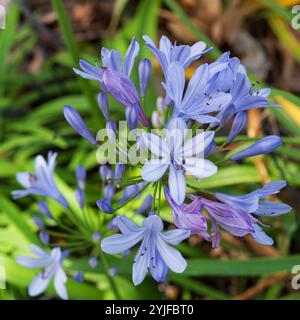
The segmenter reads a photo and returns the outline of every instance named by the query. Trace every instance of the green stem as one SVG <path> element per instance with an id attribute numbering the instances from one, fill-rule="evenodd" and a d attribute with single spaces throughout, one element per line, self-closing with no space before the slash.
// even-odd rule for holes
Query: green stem
<path id="1" fill-rule="evenodd" d="M 99 254 L 101 261 L 105 270 L 107 278 L 110 283 L 112 291 L 114 292 L 115 296 L 118 300 L 122 300 L 122 299 L 118 291 L 117 287 L 113 278 L 110 274 L 109 271 L 109 265 L 105 256 L 105 255 L 101 249 Z"/>
<path id="2" fill-rule="evenodd" d="M 126 201 L 121 205 L 115 209 L 114 209 L 113 213 L 114 213 L 126 205 L 134 199 L 139 195 L 148 187 L 149 183 L 147 184 L 138 192 L 132 197 Z"/>

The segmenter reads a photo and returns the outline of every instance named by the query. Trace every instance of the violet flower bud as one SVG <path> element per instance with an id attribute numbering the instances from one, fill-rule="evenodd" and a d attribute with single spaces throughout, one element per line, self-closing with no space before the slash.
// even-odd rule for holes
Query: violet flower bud
<path id="1" fill-rule="evenodd" d="M 150 60 L 146 59 L 144 59 L 140 61 L 138 68 L 139 77 L 140 95 L 143 97 L 145 97 L 147 89 L 149 84 L 151 73 L 151 64 Z"/>
<path id="2" fill-rule="evenodd" d="M 280 147 L 282 142 L 281 141 L 280 137 L 279 137 L 275 135 L 272 135 L 265 137 L 255 143 L 247 148 L 237 153 L 230 157 L 231 160 L 240 160 L 244 158 L 250 157 L 262 154 L 269 153 Z"/>
<path id="3" fill-rule="evenodd" d="M 104 93 L 99 93 L 98 96 L 98 105 L 106 120 L 109 121 L 110 118 L 108 104 L 108 99 L 106 94 Z"/>
<path id="4" fill-rule="evenodd" d="M 86 172 L 85 168 L 83 166 L 79 165 L 78 165 L 76 169 L 76 178 L 78 187 L 82 190 L 85 188 Z"/>
<path id="5" fill-rule="evenodd" d="M 54 220 L 54 218 L 46 202 L 42 200 L 43 201 L 39 201 L 37 205 L 40 212 L 42 213 L 49 218 L 53 220 Z"/>
<path id="6" fill-rule="evenodd" d="M 84 280 L 84 276 L 82 272 L 77 272 L 72 278 L 73 280 L 79 283 L 82 283 Z"/>
<path id="7" fill-rule="evenodd" d="M 115 178 L 117 179 L 121 179 L 123 177 L 125 170 L 125 165 L 121 163 L 117 163 L 115 167 Z"/>
<path id="8" fill-rule="evenodd" d="M 106 124 L 106 130 L 109 142 L 113 144 L 116 142 L 116 133 L 117 129 L 116 124 L 113 120 L 109 120 Z"/>
<path id="9" fill-rule="evenodd" d="M 100 210 L 104 212 L 104 213 L 108 213 L 109 214 L 113 212 L 114 211 L 109 200 L 104 198 L 105 199 L 98 200 L 96 203 Z"/>
<path id="10" fill-rule="evenodd" d="M 127 107 L 126 106 L 125 113 L 129 129 L 132 130 L 137 128 L 138 124 L 138 114 L 137 110 L 136 105 L 132 105 Z"/>
<path id="11" fill-rule="evenodd" d="M 83 190 L 79 188 L 80 189 L 76 189 L 75 192 L 75 196 L 78 203 L 81 209 L 85 208 L 84 207 L 85 196 L 85 192 Z"/>
<path id="12" fill-rule="evenodd" d="M 78 112 L 70 106 L 65 106 L 64 109 L 64 116 L 66 120 L 76 132 L 84 138 L 93 145 L 96 144 L 96 140 L 89 130 L 86 126 L 82 118 Z"/>

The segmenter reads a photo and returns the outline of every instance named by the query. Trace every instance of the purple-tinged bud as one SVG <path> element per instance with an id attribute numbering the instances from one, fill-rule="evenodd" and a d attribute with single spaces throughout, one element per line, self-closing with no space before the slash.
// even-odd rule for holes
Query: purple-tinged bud
<path id="1" fill-rule="evenodd" d="M 113 212 L 114 211 L 109 200 L 107 199 L 101 199 L 103 200 L 98 200 L 96 203 L 99 209 L 105 213 L 108 213 L 109 214 Z"/>
<path id="2" fill-rule="evenodd" d="M 159 112 L 163 113 L 166 107 L 165 103 L 165 99 L 163 97 L 159 96 L 156 101 L 156 107 Z"/>
<path id="3" fill-rule="evenodd" d="M 108 230 L 112 230 L 114 229 L 118 230 L 119 229 L 118 224 L 118 217 L 114 217 L 108 224 L 107 226 Z"/>
<path id="4" fill-rule="evenodd" d="M 115 169 L 115 178 L 117 179 L 121 179 L 123 177 L 125 170 L 125 165 L 121 163 L 117 163 Z"/>
<path id="5" fill-rule="evenodd" d="M 84 167 L 80 165 L 78 165 L 76 169 L 76 175 L 77 183 L 78 187 L 82 190 L 84 190 L 85 186 L 86 176 L 86 171 Z"/>
<path id="6" fill-rule="evenodd" d="M 114 267 L 113 267 L 109 269 L 109 272 L 110 276 L 114 277 L 115 276 L 119 273 L 119 269 Z"/>
<path id="7" fill-rule="evenodd" d="M 108 200 L 109 201 L 111 201 L 113 198 L 115 193 L 115 189 L 113 184 L 109 183 L 111 184 L 107 184 L 104 188 L 104 198 Z"/>
<path id="8" fill-rule="evenodd" d="M 41 214 L 42 213 L 49 218 L 53 220 L 54 220 L 54 218 L 46 202 L 42 200 L 43 201 L 39 201 L 37 205 L 39 210 L 40 210 Z"/>
<path id="9" fill-rule="evenodd" d="M 143 213 L 147 212 L 147 210 L 151 208 L 152 204 L 152 199 L 153 199 L 152 195 L 147 195 L 149 196 L 146 196 L 142 204 L 137 210 L 136 212 L 139 214 L 145 214 Z"/>
<path id="10" fill-rule="evenodd" d="M 82 283 L 84 280 L 84 276 L 82 272 L 77 272 L 72 278 L 73 280 L 79 283 Z"/>
<path id="11" fill-rule="evenodd" d="M 100 109 L 104 116 L 107 121 L 110 119 L 108 103 L 108 99 L 106 94 L 104 93 L 99 93 L 98 96 L 98 104 Z"/>
<path id="12" fill-rule="evenodd" d="M 250 157 L 262 154 L 269 153 L 280 147 L 282 142 L 281 141 L 280 137 L 274 135 L 270 135 L 270 136 L 265 137 L 255 143 L 247 148 L 237 153 L 230 157 L 231 160 L 240 160 L 244 158 Z"/>
<path id="13" fill-rule="evenodd" d="M 84 208 L 85 196 L 85 192 L 81 189 L 76 189 L 75 192 L 75 196 L 78 203 L 82 210 Z"/>
<path id="14" fill-rule="evenodd" d="M 162 118 L 157 111 L 155 111 L 152 113 L 151 120 L 152 124 L 154 127 L 158 127 L 157 128 L 162 126 L 163 122 Z"/>
<path id="15" fill-rule="evenodd" d="M 234 120 L 227 140 L 227 144 L 230 144 L 239 133 L 241 132 L 245 125 L 247 121 L 247 113 L 243 111 L 239 112 L 238 112 Z"/>
<path id="16" fill-rule="evenodd" d="M 114 174 L 112 170 L 106 165 L 101 165 L 99 168 L 99 173 L 102 181 L 104 181 L 104 182 L 110 179 L 114 178 Z"/>
<path id="17" fill-rule="evenodd" d="M 33 218 L 34 223 L 37 227 L 38 229 L 42 229 L 44 228 L 44 224 L 43 220 L 38 216 L 36 214 Z"/>
<path id="18" fill-rule="evenodd" d="M 146 116 L 140 104 L 139 97 L 135 86 L 128 76 L 122 73 L 114 70 L 110 68 L 104 68 L 103 75 L 103 82 L 108 93 L 109 93 L 113 96 L 115 100 L 127 107 L 134 105 L 136 105 L 138 110 L 139 120 L 144 126 L 148 126 L 148 121 Z"/>
<path id="19" fill-rule="evenodd" d="M 89 260 L 89 264 L 91 268 L 96 268 L 98 264 L 98 258 L 96 257 L 91 257 Z"/>
<path id="20" fill-rule="evenodd" d="M 116 143 L 116 133 L 117 129 L 116 124 L 113 120 L 109 120 L 106 124 L 106 130 L 109 142 L 113 144 Z"/>
<path id="21" fill-rule="evenodd" d="M 141 60 L 138 67 L 139 79 L 140 91 L 140 95 L 143 97 L 145 97 L 147 89 L 149 84 L 151 73 L 151 64 L 150 60 L 146 59 L 142 59 L 144 60 Z"/>
<path id="22" fill-rule="evenodd" d="M 99 242 L 101 239 L 101 235 L 99 231 L 97 231 L 93 233 L 92 238 L 94 242 Z"/>
<path id="23" fill-rule="evenodd" d="M 122 197 L 119 201 L 119 204 L 123 204 L 124 203 L 135 195 L 139 190 L 139 189 L 138 185 L 134 184 L 135 185 L 130 185 L 126 187 L 125 186 L 124 192 Z"/>
<path id="24" fill-rule="evenodd" d="M 93 145 L 97 143 L 95 138 L 88 129 L 85 124 L 82 118 L 78 112 L 70 106 L 65 106 L 64 109 L 64 116 L 67 122 L 72 126 L 75 131 Z"/>
<path id="25" fill-rule="evenodd" d="M 49 235 L 45 230 L 41 230 L 39 233 L 39 237 L 42 243 L 46 245 L 48 245 L 50 240 L 50 236 Z"/>
<path id="26" fill-rule="evenodd" d="M 138 124 L 138 114 L 137 110 L 136 105 L 134 105 L 126 107 L 125 112 L 125 114 L 129 129 L 132 130 L 137 128 Z"/>

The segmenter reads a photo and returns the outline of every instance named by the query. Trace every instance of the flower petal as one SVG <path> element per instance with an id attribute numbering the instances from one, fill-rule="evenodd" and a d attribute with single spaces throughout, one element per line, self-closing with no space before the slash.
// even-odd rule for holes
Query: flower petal
<path id="1" fill-rule="evenodd" d="M 198 134 L 184 144 L 183 152 L 183 156 L 184 158 L 195 157 L 199 157 L 201 154 L 203 158 L 204 156 L 204 152 L 207 146 L 211 144 L 211 143 L 214 139 L 214 131 L 205 131 L 207 132 L 202 132 Z"/>
<path id="2" fill-rule="evenodd" d="M 117 234 L 106 238 L 102 240 L 101 245 L 101 249 L 105 252 L 110 254 L 114 254 L 123 252 L 129 249 L 139 242 L 143 238 L 144 232 L 142 229 L 141 231 L 132 233 L 127 235 L 121 234 Z"/>
<path id="3" fill-rule="evenodd" d="M 178 273 L 182 273 L 186 268 L 187 264 L 185 260 L 177 249 L 173 248 L 164 242 L 159 233 L 156 236 L 156 245 L 157 249 L 165 263 L 172 271 Z"/>
<path id="4" fill-rule="evenodd" d="M 34 297 L 39 295 L 45 291 L 48 286 L 51 279 L 51 277 L 44 277 L 42 273 L 39 273 L 32 281 L 28 289 L 29 296 Z"/>
<path id="5" fill-rule="evenodd" d="M 168 163 L 169 161 L 165 159 L 153 159 L 145 163 L 142 169 L 142 176 L 143 180 L 149 182 L 153 182 L 158 180 L 163 176 L 169 165 Z"/>
<path id="6" fill-rule="evenodd" d="M 258 207 L 254 214 L 260 216 L 278 216 L 289 212 L 293 209 L 288 205 L 283 203 L 275 202 L 267 200 L 260 200 L 258 204 Z"/>
<path id="7" fill-rule="evenodd" d="M 185 164 L 183 165 L 186 171 L 190 174 L 197 178 L 205 178 L 211 176 L 217 172 L 217 166 L 210 161 L 205 159 L 201 159 L 192 157 L 193 158 L 185 158 Z"/>
<path id="8" fill-rule="evenodd" d="M 166 242 L 173 245 L 177 245 L 178 244 L 190 236 L 190 230 L 176 229 L 175 230 L 171 230 L 160 234 L 161 238 Z"/>
<path id="9" fill-rule="evenodd" d="M 153 154 L 157 157 L 161 158 L 168 158 L 170 153 L 169 147 L 168 146 L 162 138 L 157 135 L 149 133 L 144 133 L 146 134 L 142 134 L 141 138 L 142 140 L 141 141 L 151 152 Z"/>
<path id="10" fill-rule="evenodd" d="M 273 245 L 274 242 L 273 239 L 268 236 L 257 223 L 256 225 L 255 223 L 254 228 L 255 232 L 251 234 L 255 241 L 261 244 L 266 245 Z"/>
<path id="11" fill-rule="evenodd" d="M 65 284 L 67 280 L 67 277 L 65 273 L 61 267 L 59 267 L 55 274 L 54 279 L 54 283 L 55 289 L 58 295 L 61 299 L 66 300 L 68 299 L 68 296 Z"/>
<path id="12" fill-rule="evenodd" d="M 176 168 L 174 165 L 170 165 L 169 173 L 168 186 L 169 184 L 170 193 L 174 201 L 179 205 L 183 203 L 185 199 L 186 193 L 186 186 L 184 174 L 182 169 L 178 170 Z"/>
<path id="13" fill-rule="evenodd" d="M 131 220 L 124 216 L 118 216 L 117 219 L 117 225 L 119 229 L 123 234 L 128 235 L 133 232 L 138 232 L 142 229 Z"/>

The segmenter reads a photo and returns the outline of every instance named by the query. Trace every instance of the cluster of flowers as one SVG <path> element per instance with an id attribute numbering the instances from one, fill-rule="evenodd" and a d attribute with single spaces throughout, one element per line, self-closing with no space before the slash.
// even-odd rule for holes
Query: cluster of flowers
<path id="1" fill-rule="evenodd" d="M 80 69 L 74 69 L 75 73 L 86 79 L 98 81 L 102 91 L 98 96 L 98 104 L 106 120 L 106 131 L 117 133 L 116 123 L 111 117 L 108 99 L 108 94 L 125 107 L 125 115 L 129 129 L 146 128 L 139 136 L 139 148 L 150 150 L 151 158 L 142 165 L 140 177 L 127 177 L 125 173 L 130 164 L 118 163 L 113 170 L 106 165 L 100 166 L 100 175 L 104 183 L 103 198 L 97 201 L 97 206 L 112 217 L 108 230 L 117 229 L 121 232 L 105 238 L 101 241 L 101 250 L 110 254 L 124 253 L 141 241 L 133 265 L 132 278 L 135 285 L 141 284 L 149 269 L 153 278 L 159 282 L 164 281 L 169 269 L 178 273 L 184 272 L 187 263 L 179 251 L 173 247 L 193 234 L 197 234 L 211 242 L 214 249 L 221 243 L 221 228 L 238 237 L 250 235 L 261 244 L 272 245 L 273 241 L 263 230 L 259 217 L 274 217 L 288 212 L 292 209 L 286 204 L 266 200 L 268 196 L 276 194 L 286 185 L 285 181 L 270 182 L 263 187 L 245 195 L 213 194 L 196 187 L 190 188 L 186 177 L 200 179 L 212 176 L 217 172 L 217 165 L 206 158 L 213 154 L 216 149 L 215 134 L 226 125 L 231 127 L 225 145 L 229 145 L 242 130 L 247 122 L 247 111 L 251 109 L 278 106 L 269 104 L 270 89 L 260 89 L 250 83 L 245 69 L 237 58 L 231 58 L 228 51 L 213 63 L 200 65 L 188 83 L 185 80 L 185 70 L 193 62 L 212 49 L 207 47 L 201 40 L 192 46 L 172 44 L 164 35 L 160 40 L 158 48 L 148 36 L 144 36 L 147 48 L 151 50 L 161 65 L 164 77 L 163 87 L 165 91 L 165 97 L 158 100 L 157 110 L 147 115 L 143 107 L 145 103 L 151 74 L 151 62 L 147 59 L 140 60 L 138 67 L 139 92 L 130 77 L 139 51 L 139 43 L 133 39 L 123 60 L 119 51 L 101 48 L 102 67 L 92 65 L 85 61 L 79 61 Z M 68 204 L 57 188 L 53 180 L 54 156 L 50 155 L 47 163 L 40 155 L 36 158 L 36 173 L 21 173 L 17 175 L 18 181 L 27 189 L 13 192 L 14 197 L 18 198 L 30 194 L 37 194 L 52 198 L 67 208 Z M 62 253 L 55 247 L 49 255 L 33 246 L 33 251 L 39 259 L 19 258 L 19 262 L 28 267 L 46 267 L 45 271 L 34 280 L 30 292 L 36 294 L 44 290 L 54 273 L 56 287 L 61 296 L 66 297 L 61 291 L 66 278 L 61 268 Z M 261 154 L 270 153 L 281 145 L 281 139 L 277 136 L 272 135 L 263 138 L 251 145 L 231 155 L 227 160 L 236 161 Z M 79 113 L 70 106 L 65 106 L 64 111 L 65 118 L 75 131 L 93 145 L 97 144 L 95 135 L 90 132 Z M 115 216 L 116 210 L 145 193 L 147 194 L 137 214 L 147 214 L 140 227 L 125 216 Z M 171 209 L 176 229 L 163 232 L 163 222 L 159 215 L 163 193 Z M 81 168 L 77 174 L 78 180 L 77 199 L 80 206 L 84 206 L 84 174 Z M 196 127 L 206 129 L 187 140 L 185 133 L 187 129 Z M 151 124 L 152 119 L 152 126 L 167 129 L 164 136 L 149 132 Z M 120 190 L 124 193 L 118 198 L 117 208 L 115 197 Z M 127 187 L 122 189 L 123 181 Z M 147 191 L 151 185 L 151 192 Z M 201 179 L 198 183 L 201 188 Z"/>

